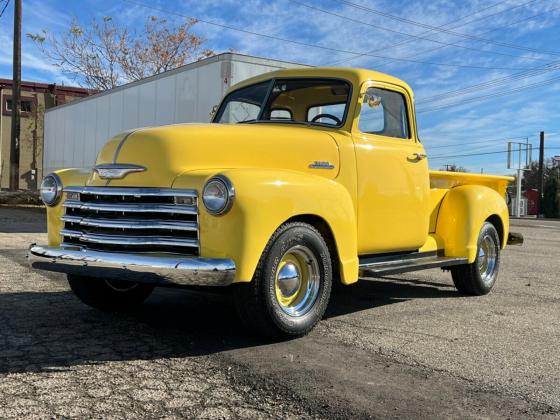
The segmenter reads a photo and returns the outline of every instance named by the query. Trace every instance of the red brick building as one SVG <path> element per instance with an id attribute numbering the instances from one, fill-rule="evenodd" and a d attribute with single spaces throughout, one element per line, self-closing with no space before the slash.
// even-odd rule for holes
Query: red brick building
<path id="1" fill-rule="evenodd" d="M 36 189 L 43 175 L 43 133 L 44 111 L 49 108 L 92 94 L 91 90 L 78 87 L 61 86 L 54 84 L 50 84 L 22 81 L 21 88 L 21 121 L 19 183 L 20 189 Z M 0 79 L 0 104 L 1 108 L 0 121 L 0 188 L 8 188 L 9 184 L 10 162 L 12 91 L 12 80 L 6 79 Z"/>

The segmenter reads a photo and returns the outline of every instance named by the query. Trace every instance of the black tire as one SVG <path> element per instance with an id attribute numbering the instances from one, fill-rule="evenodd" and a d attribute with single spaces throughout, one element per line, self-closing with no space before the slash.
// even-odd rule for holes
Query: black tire
<path id="1" fill-rule="evenodd" d="M 105 280 L 96 278 L 73 275 L 68 275 L 67 278 L 71 289 L 78 298 L 84 303 L 94 308 L 107 312 L 123 312 L 135 309 L 143 303 L 150 295 L 154 288 L 154 284 L 138 283 L 116 280 Z"/>
<path id="2" fill-rule="evenodd" d="M 490 222 L 485 222 L 481 229 L 478 240 L 477 257 L 473 263 L 451 267 L 451 272 L 453 281 L 458 291 L 463 294 L 477 296 L 488 294 L 492 289 L 497 279 L 500 262 L 500 241 L 498 233 L 495 227 Z M 490 271 L 488 271 L 490 266 L 489 259 L 487 256 L 490 252 L 494 252 L 494 262 Z M 483 273 L 480 271 L 485 268 Z M 486 260 L 486 265 L 483 264 Z"/>
<path id="3" fill-rule="evenodd" d="M 260 259 L 252 281 L 248 283 L 239 283 L 234 286 L 233 293 L 237 310 L 241 319 L 250 330 L 262 336 L 273 339 L 281 339 L 302 336 L 308 333 L 322 318 L 329 302 L 332 283 L 332 262 L 328 247 L 320 233 L 313 227 L 304 223 L 295 222 L 282 225 L 271 237 Z M 305 268 L 301 267 L 298 273 L 305 271 L 306 274 L 300 274 L 297 289 L 291 296 L 296 296 L 292 308 L 289 303 L 284 305 L 279 301 L 285 297 L 278 297 L 281 289 L 278 283 L 282 269 L 291 264 L 285 259 L 291 257 L 292 252 L 307 253 L 310 257 Z M 296 299 L 302 299 L 299 304 L 307 302 L 308 307 L 305 312 L 289 314 L 298 304 Z M 317 291 L 314 299 L 305 299 L 310 288 Z M 304 288 L 304 284 L 317 286 Z"/>

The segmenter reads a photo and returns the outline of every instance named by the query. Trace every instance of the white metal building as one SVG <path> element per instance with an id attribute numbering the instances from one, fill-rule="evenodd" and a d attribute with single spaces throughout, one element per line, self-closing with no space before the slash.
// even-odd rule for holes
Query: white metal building
<path id="1" fill-rule="evenodd" d="M 157 75 L 49 109 L 45 112 L 43 166 L 45 174 L 61 168 L 87 168 L 92 167 L 98 153 L 106 141 L 114 135 L 128 129 L 185 122 L 208 122 L 213 105 L 218 104 L 229 87 L 245 79 L 268 72 L 288 67 L 304 67 L 299 64 L 248 56 L 232 53 L 224 53 Z"/>

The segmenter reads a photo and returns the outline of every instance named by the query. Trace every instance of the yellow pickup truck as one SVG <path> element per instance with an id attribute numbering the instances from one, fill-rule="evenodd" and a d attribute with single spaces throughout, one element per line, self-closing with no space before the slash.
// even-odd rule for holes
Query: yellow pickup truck
<path id="1" fill-rule="evenodd" d="M 427 156 L 417 134 L 412 90 L 403 80 L 370 70 L 335 68 L 287 69 L 250 79 L 233 87 L 214 111 L 211 124 L 182 124 L 131 130 L 111 138 L 99 154 L 93 170 L 64 169 L 45 176 L 40 194 L 47 207 L 48 245 L 31 245 L 27 256 L 33 268 L 66 273 L 71 288 L 84 303 L 106 311 L 124 310 L 143 303 L 156 285 L 183 287 L 198 286 L 230 286 L 241 319 L 253 330 L 271 337 L 299 336 L 308 333 L 324 315 L 334 282 L 349 285 L 361 279 L 437 267 L 449 269 L 458 292 L 469 295 L 488 294 L 496 282 L 502 249 L 509 243 L 523 242 L 520 235 L 511 234 L 505 196 L 508 177 L 429 171 Z"/>

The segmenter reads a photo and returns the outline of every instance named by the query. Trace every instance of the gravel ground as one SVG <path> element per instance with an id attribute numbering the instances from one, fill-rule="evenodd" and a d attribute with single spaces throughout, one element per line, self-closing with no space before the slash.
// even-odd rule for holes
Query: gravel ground
<path id="1" fill-rule="evenodd" d="M 434 270 L 361 282 L 335 295 L 324 320 L 307 338 L 271 344 L 254 340 L 240 327 L 228 295 L 159 288 L 139 311 L 126 315 L 106 315 L 82 305 L 69 291 L 63 276 L 29 271 L 25 263 L 25 249 L 30 242 L 45 243 L 46 237 L 43 212 L 37 209 L 0 207 L 0 418 L 94 417 L 269 418 L 560 418 L 560 221 L 512 220 L 513 230 L 523 233 L 527 242 L 521 247 L 509 247 L 503 255 L 500 278 L 494 292 L 485 297 L 462 297 L 453 289 L 449 273 Z"/>

